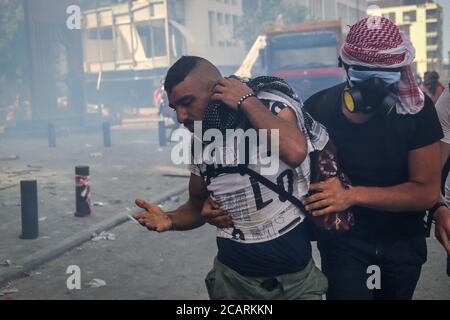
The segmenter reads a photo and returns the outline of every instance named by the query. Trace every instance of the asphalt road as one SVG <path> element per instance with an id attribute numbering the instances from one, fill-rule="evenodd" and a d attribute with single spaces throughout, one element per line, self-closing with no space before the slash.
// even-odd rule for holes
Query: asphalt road
<path id="1" fill-rule="evenodd" d="M 102 299 L 162 299 L 175 300 L 208 299 L 204 281 L 205 276 L 212 266 L 212 262 L 216 252 L 215 231 L 213 227 L 207 225 L 197 230 L 186 232 L 171 232 L 160 234 L 150 232 L 130 221 L 109 231 L 115 235 L 115 240 L 90 241 L 33 271 L 29 276 L 12 282 L 8 287 L 19 291 L 0 298 L 7 299 L 85 299 L 89 300 Z M 415 299 L 443 299 L 450 300 L 450 279 L 445 273 L 445 258 L 443 249 L 435 239 L 429 239 L 429 255 L 416 291 Z M 66 283 L 69 276 L 66 271 L 70 265 L 79 265 L 81 273 L 81 290 L 68 290 Z M 105 280 L 106 285 L 98 288 L 92 288 L 87 284 L 94 279 Z M 315 261 L 319 263 L 318 251 L 314 250 Z M 164 208 L 170 208 L 178 204 L 169 202 Z M 186 198 L 185 193 L 178 201 L 182 203 Z"/>

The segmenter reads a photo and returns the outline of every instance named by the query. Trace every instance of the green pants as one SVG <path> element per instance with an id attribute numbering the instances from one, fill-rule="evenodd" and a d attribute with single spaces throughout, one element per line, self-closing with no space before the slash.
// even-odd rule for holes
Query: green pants
<path id="1" fill-rule="evenodd" d="M 317 268 L 312 259 L 302 271 L 270 278 L 254 277 L 245 277 L 220 262 L 215 257 L 213 269 L 208 274 L 205 281 L 209 296 L 211 300 L 321 300 L 323 295 L 327 291 L 328 285 L 327 279 L 321 271 Z"/>

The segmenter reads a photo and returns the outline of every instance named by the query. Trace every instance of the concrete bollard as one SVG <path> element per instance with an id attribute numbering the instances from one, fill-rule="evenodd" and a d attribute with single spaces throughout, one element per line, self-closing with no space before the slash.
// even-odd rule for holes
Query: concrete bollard
<path id="1" fill-rule="evenodd" d="M 166 146 L 167 144 L 166 128 L 164 120 L 159 120 L 158 124 L 159 140 L 159 146 L 162 147 Z"/>
<path id="2" fill-rule="evenodd" d="M 49 148 L 55 148 L 56 146 L 56 139 L 55 128 L 54 124 L 50 123 L 49 125 L 48 123 L 48 142 Z"/>
<path id="3" fill-rule="evenodd" d="M 103 125 L 103 137 L 104 147 L 111 147 L 111 138 L 110 127 L 110 123 L 108 122 L 104 122 Z"/>
<path id="4" fill-rule="evenodd" d="M 37 187 L 37 180 L 29 180 L 20 182 L 21 196 L 21 208 L 22 228 L 22 232 L 21 239 L 35 239 L 39 237 L 38 214 Z"/>
<path id="5" fill-rule="evenodd" d="M 89 170 L 89 166 L 77 166 L 75 169 L 76 194 L 76 208 L 75 217 L 85 217 L 91 215 L 90 193 Z"/>

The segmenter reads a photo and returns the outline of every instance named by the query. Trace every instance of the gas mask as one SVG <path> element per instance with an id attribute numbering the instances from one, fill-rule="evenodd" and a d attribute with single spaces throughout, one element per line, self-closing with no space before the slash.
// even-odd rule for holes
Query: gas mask
<path id="1" fill-rule="evenodd" d="M 374 113 L 388 114 L 395 108 L 398 101 L 397 95 L 392 92 L 392 86 L 400 80 L 400 72 L 383 71 L 375 70 L 356 70 L 351 67 L 348 70 L 348 87 L 344 90 L 343 97 L 343 102 L 348 111 L 353 112 L 351 113 L 361 112 L 369 114 Z"/>

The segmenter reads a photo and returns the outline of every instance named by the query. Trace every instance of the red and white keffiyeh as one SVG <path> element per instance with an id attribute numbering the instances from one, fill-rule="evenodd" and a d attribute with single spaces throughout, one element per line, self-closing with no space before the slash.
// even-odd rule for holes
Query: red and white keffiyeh
<path id="1" fill-rule="evenodd" d="M 346 40 L 341 49 L 341 55 L 342 61 L 348 65 L 354 65 L 372 68 L 401 68 L 401 79 L 396 85 L 396 93 L 401 101 L 397 105 L 397 113 L 402 114 L 415 114 L 419 112 L 423 109 L 425 100 L 424 94 L 420 89 L 412 70 L 411 65 L 415 57 L 415 50 L 412 44 L 405 34 L 392 22 L 388 19 L 383 17 L 368 17 L 363 19 L 351 27 Z"/>

